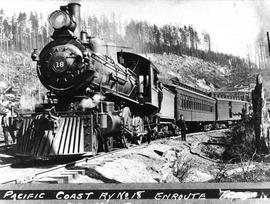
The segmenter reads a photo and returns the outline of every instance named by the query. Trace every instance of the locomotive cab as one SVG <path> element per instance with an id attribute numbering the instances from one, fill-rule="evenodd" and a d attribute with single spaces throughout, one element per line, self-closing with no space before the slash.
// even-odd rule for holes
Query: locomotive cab
<path id="1" fill-rule="evenodd" d="M 155 112 L 158 110 L 161 98 L 159 96 L 159 92 L 162 90 L 159 90 L 158 85 L 158 75 L 159 71 L 158 70 L 152 62 L 144 57 L 141 56 L 133 53 L 125 52 L 118 52 L 117 54 L 118 62 L 124 66 L 132 70 L 138 77 L 139 81 L 138 86 L 140 98 L 140 102 L 145 106 L 144 111 Z"/>

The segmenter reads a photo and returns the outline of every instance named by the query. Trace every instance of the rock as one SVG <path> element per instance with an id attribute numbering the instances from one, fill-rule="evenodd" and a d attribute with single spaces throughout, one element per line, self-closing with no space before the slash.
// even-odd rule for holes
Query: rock
<path id="1" fill-rule="evenodd" d="M 95 170 L 100 174 L 98 179 L 97 177 L 96 179 L 103 180 L 108 179 L 112 179 L 118 182 L 125 183 L 136 183 L 140 182 L 152 183 L 156 183 L 157 181 L 153 179 L 152 175 L 151 175 L 147 169 L 145 164 L 141 162 L 132 162 L 132 160 L 122 158 L 114 161 L 105 163 L 103 167 L 97 166 L 96 165 Z"/>
<path id="2" fill-rule="evenodd" d="M 173 148 L 170 149 L 163 153 L 162 157 L 164 157 L 170 164 L 170 162 L 174 162 L 177 158 L 177 153 L 175 149 Z"/>
<path id="3" fill-rule="evenodd" d="M 251 165 L 246 164 L 245 166 L 236 168 L 226 171 L 226 175 L 231 176 L 234 174 L 238 174 L 242 173 L 249 172 L 256 169 L 256 166 L 253 164 L 249 164 Z"/>
<path id="4" fill-rule="evenodd" d="M 166 160 L 167 161 L 162 167 L 160 171 L 161 176 L 160 178 L 160 182 L 165 183 L 172 183 L 179 182 L 179 180 L 178 176 L 182 173 L 183 167 L 188 167 L 185 165 L 187 161 L 188 163 L 188 158 L 187 154 L 188 154 L 187 150 L 180 150 L 174 147 L 172 147 L 172 148 L 165 152 L 164 152 L 163 156 Z M 180 178 L 182 176 L 181 174 Z"/>
<path id="5" fill-rule="evenodd" d="M 214 176 L 207 173 L 206 173 L 194 168 L 191 168 L 187 173 L 187 174 L 183 180 L 183 182 L 207 182 L 214 179 Z"/>
<path id="6" fill-rule="evenodd" d="M 162 183 L 179 183 L 179 182 L 178 178 L 174 176 L 170 171 L 169 173 L 162 175 L 162 176 L 159 182 Z"/>

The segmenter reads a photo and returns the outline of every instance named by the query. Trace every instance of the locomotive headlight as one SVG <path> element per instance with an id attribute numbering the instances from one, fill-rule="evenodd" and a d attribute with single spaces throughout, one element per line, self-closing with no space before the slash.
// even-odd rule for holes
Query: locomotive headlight
<path id="1" fill-rule="evenodd" d="M 69 27 L 71 24 L 71 19 L 69 15 L 63 11 L 59 10 L 58 10 L 54 12 L 50 15 L 49 20 L 49 22 L 54 29 L 60 29 L 64 27 Z"/>

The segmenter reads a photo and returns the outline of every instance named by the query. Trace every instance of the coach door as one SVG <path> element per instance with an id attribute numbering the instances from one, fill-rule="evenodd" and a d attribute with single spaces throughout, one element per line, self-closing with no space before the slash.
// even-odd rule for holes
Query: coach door
<path id="1" fill-rule="evenodd" d="M 229 116 L 231 119 L 233 114 L 232 113 L 232 102 L 230 100 L 229 105 Z"/>

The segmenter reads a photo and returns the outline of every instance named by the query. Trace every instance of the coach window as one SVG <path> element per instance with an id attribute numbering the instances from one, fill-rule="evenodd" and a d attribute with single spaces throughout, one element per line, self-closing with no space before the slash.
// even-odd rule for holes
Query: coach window
<path id="1" fill-rule="evenodd" d="M 182 109 L 183 105 L 182 100 L 182 95 L 179 95 L 179 105 Z"/>
<path id="2" fill-rule="evenodd" d="M 186 110 L 188 106 L 187 102 L 188 104 L 187 97 L 186 95 L 184 100 L 185 102 L 185 108 Z"/>
<path id="3" fill-rule="evenodd" d="M 183 96 L 183 109 L 186 109 L 186 99 L 184 95 Z"/>
<path id="4" fill-rule="evenodd" d="M 186 96 L 186 109 L 189 109 L 188 98 L 188 96 Z"/>
<path id="5" fill-rule="evenodd" d="M 203 101 L 203 111 L 205 111 L 205 105 Z"/>
<path id="6" fill-rule="evenodd" d="M 184 110 L 185 108 L 185 99 L 183 94 L 182 96 L 182 106 Z"/>
<path id="7" fill-rule="evenodd" d="M 182 94 L 181 97 L 181 103 L 182 107 L 181 105 L 182 109 L 184 109 L 184 98 Z"/>
<path id="8" fill-rule="evenodd" d="M 202 100 L 201 107 L 202 112 L 204 109 L 204 102 Z"/>
<path id="9" fill-rule="evenodd" d="M 184 95 L 181 95 L 182 105 L 182 109 L 184 109 L 184 104 L 185 106 L 184 102 L 185 104 L 184 99 Z"/>

